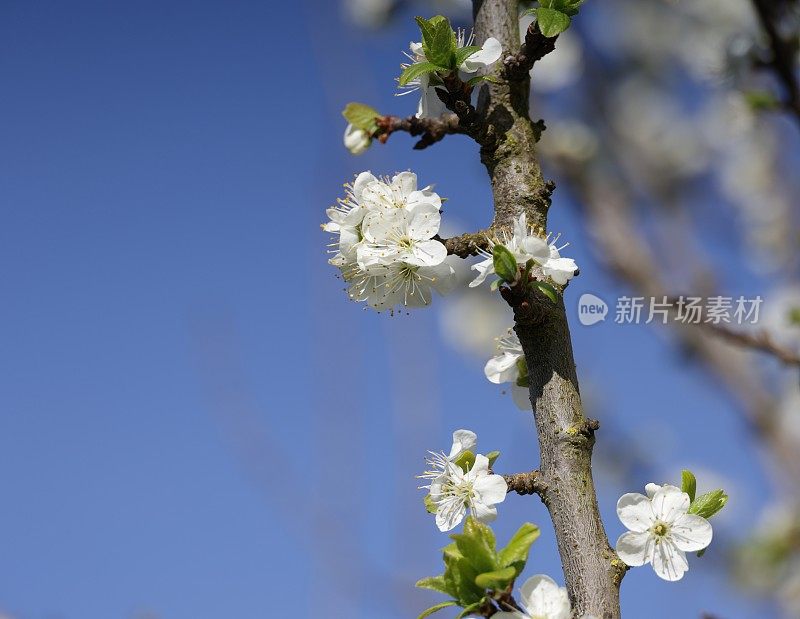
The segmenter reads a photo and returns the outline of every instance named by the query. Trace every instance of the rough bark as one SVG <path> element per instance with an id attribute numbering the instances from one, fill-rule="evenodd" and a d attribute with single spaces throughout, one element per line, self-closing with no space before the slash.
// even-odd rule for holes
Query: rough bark
<path id="1" fill-rule="evenodd" d="M 537 297 L 517 298 L 507 294 L 507 299 L 514 309 L 516 326 L 529 369 L 531 401 L 538 434 L 541 457 L 538 477 L 542 498 L 551 515 L 568 590 L 576 618 L 588 614 L 607 619 L 620 618 L 619 585 L 626 569 L 610 547 L 600 516 L 591 471 L 591 457 L 596 425 L 583 415 L 569 329 L 563 302 L 556 305 Z M 477 111 L 486 115 L 495 128 L 496 141 L 481 148 L 481 157 L 489 173 L 493 190 L 495 212 L 493 228 L 510 225 L 515 216 L 525 211 L 530 222 L 545 230 L 553 185 L 545 182 L 535 154 L 535 147 L 540 128 L 529 117 L 529 80 L 527 76 L 486 86 L 481 94 Z M 510 54 L 519 48 L 517 0 L 474 0 L 475 31 L 478 43 L 493 35 Z"/>

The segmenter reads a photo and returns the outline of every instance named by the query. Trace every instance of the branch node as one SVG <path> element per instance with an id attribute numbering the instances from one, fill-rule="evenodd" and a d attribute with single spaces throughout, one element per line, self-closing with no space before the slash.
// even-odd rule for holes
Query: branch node
<path id="1" fill-rule="evenodd" d="M 508 492 L 515 492 L 521 495 L 527 495 L 538 494 L 544 502 L 548 484 L 542 478 L 540 471 L 535 470 L 529 472 L 512 474 L 503 476 L 508 486 Z"/>

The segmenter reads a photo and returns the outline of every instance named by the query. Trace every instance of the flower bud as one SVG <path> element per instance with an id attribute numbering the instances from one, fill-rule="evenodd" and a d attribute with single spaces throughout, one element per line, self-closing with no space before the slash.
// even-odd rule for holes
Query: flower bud
<path id="1" fill-rule="evenodd" d="M 352 124 L 348 124 L 345 131 L 343 139 L 345 147 L 354 155 L 358 155 L 366 151 L 371 144 L 371 136 L 365 131 L 356 127 Z"/>

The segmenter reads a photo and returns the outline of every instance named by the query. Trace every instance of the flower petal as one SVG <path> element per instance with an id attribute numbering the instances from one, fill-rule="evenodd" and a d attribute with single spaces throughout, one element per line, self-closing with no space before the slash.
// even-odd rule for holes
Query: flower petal
<path id="1" fill-rule="evenodd" d="M 517 408 L 522 411 L 531 411 L 532 407 L 530 397 L 530 392 L 528 387 L 523 387 L 513 384 L 512 387 L 512 398 Z"/>
<path id="2" fill-rule="evenodd" d="M 449 531 L 455 528 L 463 520 L 466 510 L 463 502 L 448 501 L 438 507 L 435 520 L 437 526 L 441 532 Z"/>
<path id="3" fill-rule="evenodd" d="M 662 486 L 654 483 L 648 483 L 645 487 L 647 497 L 652 499 L 656 491 L 660 489 Z"/>
<path id="4" fill-rule="evenodd" d="M 543 266 L 543 273 L 559 285 L 565 285 L 574 275 L 578 269 L 577 264 L 573 259 L 569 258 L 548 259 Z"/>
<path id="5" fill-rule="evenodd" d="M 360 203 L 363 190 L 366 186 L 378 180 L 371 172 L 367 171 L 359 174 L 356 178 L 353 184 L 353 195 L 356 201 Z"/>
<path id="6" fill-rule="evenodd" d="M 490 522 L 496 519 L 497 515 L 497 508 L 479 502 L 475 502 L 472 509 L 474 517 L 478 520 L 484 523 Z"/>
<path id="7" fill-rule="evenodd" d="M 488 275 L 494 273 L 493 260 L 491 257 L 481 262 L 475 264 L 471 266 L 471 270 L 475 270 L 478 271 L 478 275 L 469 283 L 469 287 L 472 288 L 476 287 L 483 283 Z"/>
<path id="8" fill-rule="evenodd" d="M 679 516 L 686 514 L 690 504 L 690 499 L 688 495 L 675 486 L 669 485 L 664 485 L 654 493 L 652 501 L 652 509 L 657 519 L 669 524 L 675 522 Z"/>
<path id="9" fill-rule="evenodd" d="M 670 537 L 679 550 L 686 552 L 692 552 L 701 550 L 707 547 L 711 543 L 713 535 L 713 530 L 711 525 L 706 519 L 694 514 L 686 514 L 677 518 L 671 527 L 669 533 Z"/>
<path id="10" fill-rule="evenodd" d="M 431 286 L 441 295 L 445 295 L 452 291 L 456 284 L 455 271 L 451 265 L 445 261 L 440 264 L 433 266 L 420 267 L 418 274 L 429 281 Z"/>
<path id="11" fill-rule="evenodd" d="M 520 356 L 506 352 L 502 354 L 491 358 L 486 364 L 484 368 L 484 372 L 487 379 L 491 382 L 497 384 L 508 382 L 515 382 L 519 375 L 519 370 L 516 364 Z"/>
<path id="12" fill-rule="evenodd" d="M 503 502 L 507 496 L 508 488 L 506 481 L 501 475 L 492 474 L 484 476 L 475 481 L 473 487 L 479 496 L 478 501 L 488 505 L 492 505 Z"/>
<path id="13" fill-rule="evenodd" d="M 430 204 L 419 204 L 408 216 L 408 226 L 407 231 L 410 238 L 414 240 L 429 240 L 438 233 L 441 222 L 441 216 L 438 209 Z"/>
<path id="14" fill-rule="evenodd" d="M 445 247 L 441 242 L 434 240 L 415 242 L 410 254 L 405 254 L 405 261 L 409 264 L 420 266 L 426 266 L 430 267 L 439 265 L 447 258 L 447 251 Z"/>
<path id="15" fill-rule="evenodd" d="M 452 439 L 453 442 L 450 453 L 448 457 L 451 460 L 455 459 L 461 453 L 465 451 L 472 451 L 474 452 L 477 445 L 477 436 L 475 432 L 464 429 L 460 429 L 453 432 Z"/>
<path id="16" fill-rule="evenodd" d="M 550 253 L 548 243 L 543 239 L 536 236 L 527 236 L 522 239 L 521 246 L 522 248 L 529 257 L 534 259 L 539 264 L 543 264 L 549 259 Z"/>
<path id="17" fill-rule="evenodd" d="M 616 551 L 622 561 L 628 565 L 634 567 L 643 565 L 651 560 L 654 547 L 654 540 L 652 535 L 648 532 L 634 532 L 630 531 L 622 534 L 618 539 L 616 546 Z"/>
<path id="18" fill-rule="evenodd" d="M 414 191 L 409 194 L 406 199 L 406 209 L 410 211 L 414 210 L 419 206 L 425 204 L 431 205 L 440 211 L 442 204 L 441 196 L 427 188 L 420 190 Z"/>
<path id="19" fill-rule="evenodd" d="M 629 530 L 636 532 L 643 532 L 648 530 L 655 520 L 655 516 L 652 509 L 650 501 L 646 496 L 638 493 L 629 493 L 622 495 L 618 501 L 617 506 L 617 513 L 620 520 Z"/>
<path id="20" fill-rule="evenodd" d="M 652 563 L 654 570 L 659 577 L 668 581 L 675 581 L 680 580 L 688 569 L 688 562 L 685 554 L 667 539 L 663 539 L 661 543 L 657 544 L 655 548 Z"/>
<path id="21" fill-rule="evenodd" d="M 409 171 L 405 171 L 399 173 L 393 177 L 391 182 L 392 188 L 396 190 L 401 198 L 406 198 L 417 189 L 417 175 L 414 173 Z"/>
<path id="22" fill-rule="evenodd" d="M 438 96 L 435 91 L 436 87 L 423 88 L 418 109 L 416 116 L 419 118 L 439 118 L 447 109 L 445 105 Z"/>
<path id="23" fill-rule="evenodd" d="M 490 36 L 484 43 L 481 50 L 476 52 L 470 56 L 463 62 L 459 68 L 466 73 L 473 73 L 496 62 L 500 57 L 502 53 L 502 46 L 496 38 Z"/>
<path id="24" fill-rule="evenodd" d="M 469 477 L 474 480 L 481 476 L 488 474 L 489 467 L 489 463 L 488 459 L 485 455 L 481 454 L 476 454 L 475 462 L 474 463 L 468 474 Z"/>

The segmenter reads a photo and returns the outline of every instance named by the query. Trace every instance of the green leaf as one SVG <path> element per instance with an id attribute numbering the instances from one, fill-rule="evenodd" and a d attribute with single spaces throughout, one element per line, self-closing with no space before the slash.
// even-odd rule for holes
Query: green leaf
<path id="1" fill-rule="evenodd" d="M 688 494 L 691 502 L 695 502 L 696 490 L 696 479 L 694 475 L 691 471 L 687 470 L 682 470 L 682 480 L 681 487 L 682 491 Z"/>
<path id="2" fill-rule="evenodd" d="M 417 619 L 423 619 L 443 609 L 448 607 L 457 606 L 457 602 L 451 600 L 451 601 L 442 602 L 427 609 L 420 614 Z"/>
<path id="3" fill-rule="evenodd" d="M 531 545 L 533 544 L 540 535 L 540 528 L 531 523 L 524 523 L 517 531 L 506 546 L 498 552 L 498 560 L 500 565 L 504 567 L 514 567 L 517 576 L 521 573 L 527 561 Z"/>
<path id="4" fill-rule="evenodd" d="M 466 561 L 475 568 L 476 572 L 473 576 L 473 580 L 480 573 L 493 571 L 499 567 L 495 550 L 495 541 L 494 534 L 488 526 L 469 516 L 465 522 L 463 533 L 451 535 L 459 551 Z"/>
<path id="5" fill-rule="evenodd" d="M 494 464 L 497 459 L 500 455 L 501 451 L 492 451 L 488 453 L 487 452 L 486 456 L 489 462 L 490 469 Z"/>
<path id="6" fill-rule="evenodd" d="M 493 263 L 496 274 L 505 282 L 512 283 L 517 279 L 518 273 L 518 269 L 516 260 L 513 254 L 503 245 L 496 244 L 493 249 Z"/>
<path id="7" fill-rule="evenodd" d="M 423 50 L 428 61 L 440 67 L 455 68 L 453 64 L 456 45 L 455 35 L 448 20 L 442 16 L 436 16 L 429 21 L 417 16 L 416 21 L 420 28 L 422 35 Z"/>
<path id="8" fill-rule="evenodd" d="M 442 70 L 447 70 L 430 62 L 418 62 L 410 65 L 404 69 L 399 79 L 399 86 L 405 86 L 411 81 L 421 76 Z"/>
<path id="9" fill-rule="evenodd" d="M 452 596 L 463 606 L 471 604 L 483 598 L 483 590 L 475 585 L 474 579 L 478 572 L 461 553 L 454 542 L 443 548 L 443 557 L 446 568 L 444 575 L 445 585 Z"/>
<path id="10" fill-rule="evenodd" d="M 484 590 L 476 585 L 474 581 L 479 572 L 466 558 L 462 557 L 457 559 L 445 559 L 445 563 L 447 567 L 444 575 L 447 586 L 456 593 L 455 597 L 458 601 L 460 605 L 465 606 L 477 602 L 483 598 L 484 594 Z"/>
<path id="11" fill-rule="evenodd" d="M 555 9 L 541 7 L 536 10 L 537 21 L 540 30 L 545 37 L 551 38 L 556 36 L 567 29 L 571 23 L 571 19 L 567 14 Z"/>
<path id="12" fill-rule="evenodd" d="M 415 584 L 415 587 L 420 588 L 428 589 L 441 592 L 455 597 L 455 593 L 451 591 L 445 579 L 444 575 L 438 575 L 440 576 L 429 577 L 421 579 Z"/>
<path id="13" fill-rule="evenodd" d="M 558 293 L 554 287 L 547 283 L 538 281 L 533 283 L 535 287 L 536 287 L 546 296 L 554 303 L 558 304 Z"/>
<path id="14" fill-rule="evenodd" d="M 344 117 L 350 124 L 371 134 L 377 127 L 375 123 L 376 119 L 382 115 L 373 108 L 364 104 L 355 102 L 352 102 L 347 104 L 342 113 Z"/>
<path id="15" fill-rule="evenodd" d="M 466 473 L 471 469 L 475 462 L 475 454 L 469 450 L 465 450 L 454 460 L 454 464 L 458 466 Z"/>
<path id="16" fill-rule="evenodd" d="M 485 589 L 501 590 L 504 589 L 513 581 L 517 574 L 514 567 L 509 566 L 501 569 L 482 573 L 476 576 L 475 582 L 479 586 Z"/>
<path id="17" fill-rule="evenodd" d="M 583 4 L 584 0 L 553 0 L 550 4 L 550 8 L 555 9 L 571 17 L 577 14 L 579 7 Z"/>
<path id="18" fill-rule="evenodd" d="M 427 513 L 435 514 L 438 510 L 438 506 L 434 502 L 430 494 L 426 494 L 423 500 Z"/>
<path id="19" fill-rule="evenodd" d="M 723 490 L 719 489 L 702 495 L 692 502 L 689 508 L 688 513 L 697 515 L 707 519 L 720 511 L 724 507 L 728 500 L 728 495 L 725 494 Z"/>
<path id="20" fill-rule="evenodd" d="M 459 68 L 465 60 L 482 49 L 480 46 L 466 46 L 461 48 L 457 48 L 455 52 L 455 67 Z"/>

